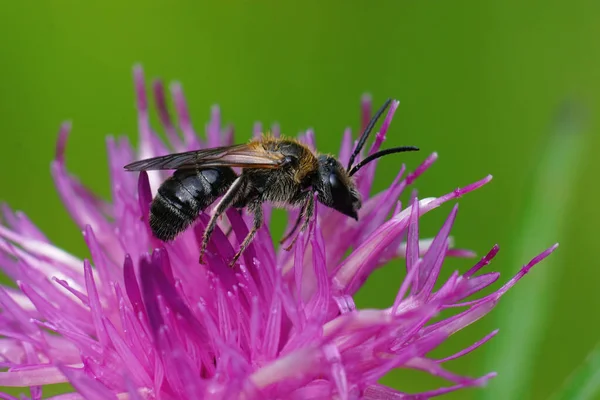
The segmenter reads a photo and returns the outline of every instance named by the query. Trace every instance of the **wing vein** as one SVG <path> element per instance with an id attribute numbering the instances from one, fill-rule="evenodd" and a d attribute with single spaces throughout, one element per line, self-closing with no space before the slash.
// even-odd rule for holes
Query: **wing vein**
<path id="1" fill-rule="evenodd" d="M 187 169 L 192 169 L 227 166 L 233 167 L 252 168 L 277 168 L 285 164 L 285 156 L 280 152 L 267 150 L 257 142 L 251 142 L 246 144 L 198 150 L 155 157 L 133 162 L 123 167 L 129 171 L 158 170 Z"/>

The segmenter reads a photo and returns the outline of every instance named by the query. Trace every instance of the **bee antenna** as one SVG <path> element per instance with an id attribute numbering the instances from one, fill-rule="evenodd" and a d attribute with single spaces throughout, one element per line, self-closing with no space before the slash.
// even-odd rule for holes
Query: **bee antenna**
<path id="1" fill-rule="evenodd" d="M 365 129 L 361 135 L 357 144 L 349 160 L 347 170 L 350 170 L 356 158 L 364 146 L 374 126 L 385 110 L 389 105 L 391 103 L 391 99 L 387 99 L 386 101 L 371 119 Z"/>
<path id="2" fill-rule="evenodd" d="M 360 169 L 364 166 L 373 161 L 386 155 L 395 153 L 413 151 L 419 151 L 419 148 L 412 146 L 403 146 L 399 147 L 396 147 L 382 150 L 370 155 L 360 162 L 353 167 L 349 172 L 349 176 L 353 175 Z"/>

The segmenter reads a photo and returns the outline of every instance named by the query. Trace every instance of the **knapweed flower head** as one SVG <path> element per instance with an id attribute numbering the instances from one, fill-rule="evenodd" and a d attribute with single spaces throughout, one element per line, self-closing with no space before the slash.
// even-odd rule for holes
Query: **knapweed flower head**
<path id="1" fill-rule="evenodd" d="M 4 372 L 0 372 L 0 385 L 30 387 L 31 399 L 42 399 L 42 385 L 69 382 L 76 392 L 56 398 L 81 399 L 421 399 L 487 383 L 494 373 L 475 378 L 456 375 L 443 367 L 447 361 L 464 356 L 490 339 L 495 331 L 466 349 L 440 360 L 427 355 L 452 335 L 487 314 L 507 290 L 556 247 L 537 256 L 499 289 L 476 300 L 465 300 L 498 280 L 499 273 L 481 271 L 499 251 L 497 246 L 464 273 L 454 272 L 444 283 L 436 282 L 446 257 L 472 257 L 472 252 L 453 248 L 450 232 L 457 214 L 456 205 L 434 238 L 419 238 L 419 217 L 490 182 L 491 176 L 440 196 L 419 199 L 414 190 L 405 206 L 397 200 L 436 160 L 437 154 L 430 155 L 413 172 L 407 173 L 403 165 L 388 189 L 371 196 L 375 162 L 355 175 L 364 202 L 357 221 L 317 204 L 316 217 L 290 251 L 277 250 L 266 223 L 233 269 L 227 264 L 248 232 L 249 217 L 230 209 L 210 240 L 205 264 L 198 264 L 200 241 L 209 216 L 201 213 L 196 225 L 168 244 L 152 238 L 148 224 L 149 206 L 157 187 L 168 175 L 162 172 L 134 174 L 123 170 L 124 165 L 134 160 L 179 151 L 233 144 L 233 129 L 221 126 L 219 109 L 214 107 L 202 141 L 192 127 L 181 87 L 171 86 L 178 124 L 172 123 L 161 82 L 153 83 L 154 98 L 167 143 L 149 126 L 148 104 L 142 72 L 138 67 L 134 73 L 140 136 L 137 152 L 125 138 L 107 139 L 112 195 L 110 203 L 98 197 L 68 172 L 65 166 L 65 148 L 70 126 L 66 123 L 60 130 L 52 173 L 59 193 L 76 224 L 81 228 L 91 256 L 83 261 L 56 246 L 23 214 L 3 206 L 4 224 L 0 226 L 0 266 L 18 285 L 0 287 L 0 355 Z M 387 309 L 357 309 L 352 298 L 372 271 L 385 265 L 406 268 L 406 277 L 399 284 L 395 300 Z M 394 368 L 411 368 L 444 377 L 450 384 L 419 394 L 409 394 L 378 384 L 379 379 Z M 376 152 L 383 142 L 398 104 L 394 101 L 369 151 Z M 351 132 L 345 131 L 338 159 L 346 163 L 353 147 Z M 370 100 L 364 99 L 362 106 L 363 124 L 370 118 Z M 310 130 L 299 138 L 314 149 L 315 137 Z M 444 318 L 444 309 L 458 308 L 462 311 Z M 297 211 L 289 212 L 290 227 L 296 219 Z M 265 205 L 267 222 L 271 210 Z"/>

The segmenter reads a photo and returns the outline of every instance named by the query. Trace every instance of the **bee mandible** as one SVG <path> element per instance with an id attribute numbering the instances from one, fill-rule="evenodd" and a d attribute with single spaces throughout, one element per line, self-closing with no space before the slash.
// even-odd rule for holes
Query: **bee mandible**
<path id="1" fill-rule="evenodd" d="M 214 209 L 203 235 L 200 256 L 201 264 L 209 240 L 216 226 L 218 218 L 229 208 L 246 209 L 253 217 L 253 225 L 230 263 L 232 267 L 250 243 L 263 222 L 262 204 L 268 202 L 280 207 L 300 208 L 299 216 L 289 233 L 282 239 L 281 243 L 293 236 L 300 226 L 300 233 L 307 228 L 314 213 L 314 193 L 320 203 L 356 220 L 362 204 L 353 175 L 370 162 L 388 154 L 419 150 L 413 146 L 403 146 L 386 149 L 373 153 L 354 165 L 356 158 L 364 146 L 374 126 L 392 100 L 388 99 L 372 118 L 361 135 L 351 155 L 346 169 L 334 156 L 313 153 L 307 146 L 294 139 L 283 139 L 266 136 L 248 143 L 166 155 L 133 162 L 124 167 L 127 171 L 175 170 L 172 176 L 163 182 L 151 204 L 149 224 L 154 236 L 163 241 L 170 241 L 193 224 L 201 212 L 221 197 Z M 286 249 L 290 250 L 298 238 L 297 234 Z M 242 168 L 239 176 L 232 168 Z"/>

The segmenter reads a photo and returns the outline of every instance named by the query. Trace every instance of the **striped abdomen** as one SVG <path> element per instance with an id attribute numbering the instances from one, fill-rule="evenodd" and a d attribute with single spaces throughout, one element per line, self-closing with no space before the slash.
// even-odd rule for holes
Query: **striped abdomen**
<path id="1" fill-rule="evenodd" d="M 165 241 L 173 240 L 176 236 L 190 226 L 202 211 L 215 201 L 218 197 L 224 194 L 237 176 L 230 167 L 219 167 L 200 170 L 178 170 L 160 186 L 151 206 L 149 223 L 153 233 L 158 239 Z"/>

